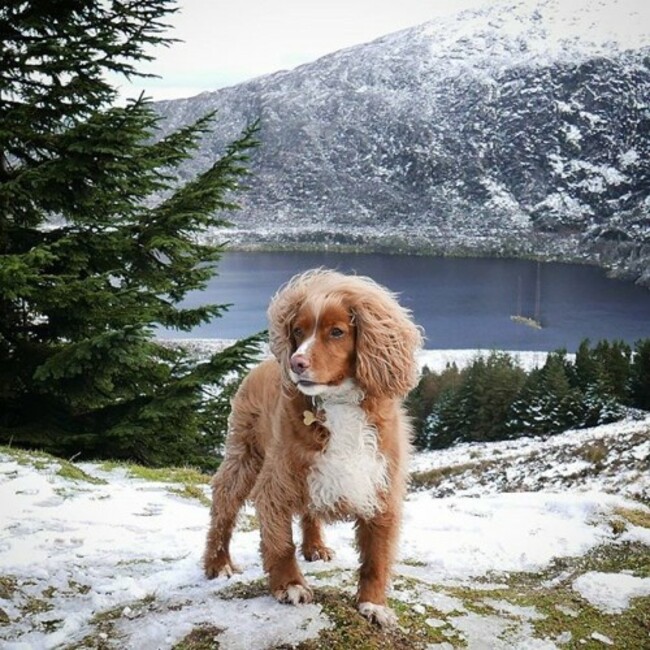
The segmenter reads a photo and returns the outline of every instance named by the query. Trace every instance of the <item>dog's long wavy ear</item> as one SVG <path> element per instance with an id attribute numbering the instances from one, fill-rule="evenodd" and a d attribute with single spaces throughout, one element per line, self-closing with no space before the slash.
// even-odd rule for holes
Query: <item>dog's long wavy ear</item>
<path id="1" fill-rule="evenodd" d="M 422 346 L 423 340 L 421 329 L 413 323 L 410 311 L 399 305 L 394 295 L 378 285 L 360 295 L 352 306 L 353 316 L 357 331 L 356 379 L 366 395 L 376 397 L 403 397 L 418 383 L 419 370 L 415 355 Z"/>
<path id="2" fill-rule="evenodd" d="M 284 384 L 290 383 L 288 372 L 290 357 L 293 352 L 292 345 L 292 326 L 299 309 L 307 294 L 306 285 L 308 279 L 306 274 L 294 276 L 289 282 L 279 289 L 270 302 L 267 313 L 269 324 L 269 338 L 270 350 L 280 364 Z"/>

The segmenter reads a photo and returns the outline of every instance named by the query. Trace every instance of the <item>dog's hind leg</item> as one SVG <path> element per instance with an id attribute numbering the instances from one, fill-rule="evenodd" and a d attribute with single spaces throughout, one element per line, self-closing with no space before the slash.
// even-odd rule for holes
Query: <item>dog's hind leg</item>
<path id="1" fill-rule="evenodd" d="M 326 546 L 323 539 L 322 526 L 320 519 L 310 514 L 304 514 L 301 519 L 302 535 L 302 546 L 301 548 L 303 556 L 307 561 L 318 561 L 316 560 L 330 561 L 334 556 L 334 551 L 330 548 Z"/>
<path id="2" fill-rule="evenodd" d="M 211 520 L 203 560 L 205 575 L 210 579 L 219 576 L 229 577 L 239 571 L 230 558 L 229 545 L 238 514 L 254 485 L 263 462 L 263 457 L 242 437 L 232 433 L 228 441 L 224 460 L 212 481 L 212 493 Z"/>

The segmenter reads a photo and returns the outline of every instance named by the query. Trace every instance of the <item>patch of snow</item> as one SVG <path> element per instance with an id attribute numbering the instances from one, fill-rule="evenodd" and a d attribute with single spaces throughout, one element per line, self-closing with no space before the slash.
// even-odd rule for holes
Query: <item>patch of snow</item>
<path id="1" fill-rule="evenodd" d="M 650 496 L 650 474 L 647 470 L 650 453 L 650 441 L 641 440 L 650 428 L 650 414 L 636 414 L 620 421 L 596 427 L 569 431 L 548 437 L 533 437 L 482 443 L 460 443 L 446 449 L 422 452 L 412 456 L 411 465 L 412 472 L 425 472 L 446 467 L 456 467 L 456 471 L 440 477 L 435 489 L 435 495 L 478 496 L 510 490 L 515 491 L 560 490 L 569 484 L 575 489 L 600 491 L 642 497 Z M 593 448 L 604 453 L 597 466 L 589 460 L 589 451 Z M 635 528 L 636 534 L 645 538 L 649 535 L 645 529 Z"/>
<path id="2" fill-rule="evenodd" d="M 636 164 L 639 160 L 640 157 L 638 152 L 632 148 L 619 155 L 619 162 L 623 168 Z"/>
<path id="3" fill-rule="evenodd" d="M 614 642 L 608 637 L 598 632 L 594 632 L 590 635 L 590 639 L 591 638 L 602 643 L 606 645 L 613 646 Z"/>
<path id="4" fill-rule="evenodd" d="M 503 600 L 486 599 L 482 602 L 496 610 L 524 620 L 538 620 L 546 618 L 545 615 L 541 614 L 533 607 L 528 607 L 516 605 L 510 602 Z"/>
<path id="5" fill-rule="evenodd" d="M 538 571 L 559 556 L 579 556 L 612 537 L 612 533 L 606 523 L 605 513 L 624 502 L 618 497 L 599 494 L 560 494 L 538 493 L 498 494 L 487 495 L 479 499 L 455 497 L 432 499 L 426 492 L 410 494 L 405 505 L 404 526 L 405 533 L 400 548 L 404 557 L 415 557 L 426 563 L 426 568 L 414 567 L 410 571 L 422 579 L 440 583 L 485 575 L 491 572 L 511 572 Z M 436 539 L 435 544 L 426 541 Z"/>
<path id="6" fill-rule="evenodd" d="M 650 578 L 643 578 L 623 573 L 589 572 L 578 577 L 573 584 L 573 589 L 593 605 L 605 613 L 612 614 L 620 613 L 629 607 L 631 599 L 638 597 L 650 595 Z"/>

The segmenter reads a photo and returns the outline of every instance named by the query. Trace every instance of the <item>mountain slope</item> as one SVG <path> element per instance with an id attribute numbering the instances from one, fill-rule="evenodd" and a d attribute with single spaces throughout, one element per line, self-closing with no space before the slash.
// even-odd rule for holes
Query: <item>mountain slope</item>
<path id="1" fill-rule="evenodd" d="M 246 243 L 371 244 L 447 253 L 528 254 L 601 263 L 621 274 L 650 284 L 650 28 L 650 10 L 634 0 L 562 3 L 558 0 L 506 3 L 392 34 L 371 43 L 333 53 L 311 64 L 196 97 L 157 104 L 165 132 L 216 108 L 219 114 L 214 130 L 184 170 L 189 176 L 206 167 L 245 123 L 261 118 L 261 143 L 251 168 L 254 174 L 229 239 Z"/>

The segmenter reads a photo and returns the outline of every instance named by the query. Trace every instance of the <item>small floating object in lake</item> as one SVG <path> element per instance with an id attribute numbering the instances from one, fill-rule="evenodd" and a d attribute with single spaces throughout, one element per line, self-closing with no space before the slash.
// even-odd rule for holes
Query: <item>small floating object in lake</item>
<path id="1" fill-rule="evenodd" d="M 527 317 L 518 315 L 513 315 L 510 317 L 513 322 L 524 325 L 530 327 L 534 329 L 542 329 L 543 327 L 540 321 L 534 318 Z"/>

